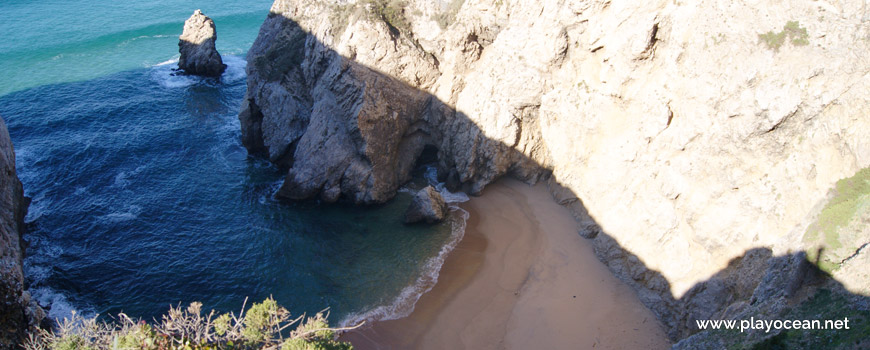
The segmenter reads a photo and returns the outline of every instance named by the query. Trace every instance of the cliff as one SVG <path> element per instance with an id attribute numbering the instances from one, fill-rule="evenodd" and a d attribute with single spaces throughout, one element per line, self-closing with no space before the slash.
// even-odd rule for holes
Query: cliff
<path id="1" fill-rule="evenodd" d="M 860 0 L 832 3 L 814 1 L 739 3 L 708 1 L 683 2 L 454 0 L 440 2 L 276 0 L 248 56 L 248 89 L 240 117 L 244 144 L 288 170 L 279 195 L 293 199 L 349 200 L 358 203 L 378 203 L 391 199 L 419 158 L 436 153 L 440 178 L 473 193 L 505 174 L 531 182 L 547 179 L 556 200 L 576 212 L 582 236 L 592 239 L 601 260 L 638 291 L 641 300 L 659 316 L 675 341 L 696 332 L 693 320 L 736 315 L 760 300 L 780 305 L 803 286 L 807 269 L 803 252 L 836 246 L 831 272 L 854 293 L 866 292 L 867 282 L 853 273 L 870 235 L 853 210 L 837 229 L 853 224 L 853 235 L 819 235 L 813 228 L 823 216 L 837 182 L 870 165 L 870 97 L 865 93 L 870 86 L 870 10 Z"/>
<path id="2" fill-rule="evenodd" d="M 14 149 L 5 122 L 0 117 L 0 349 L 17 349 L 27 337 L 27 331 L 35 329 L 44 316 L 42 310 L 31 300 L 28 292 L 24 290 L 24 279 L 22 270 L 25 244 L 21 237 L 24 231 L 24 220 L 30 200 L 23 195 L 22 185 L 16 174 Z"/>

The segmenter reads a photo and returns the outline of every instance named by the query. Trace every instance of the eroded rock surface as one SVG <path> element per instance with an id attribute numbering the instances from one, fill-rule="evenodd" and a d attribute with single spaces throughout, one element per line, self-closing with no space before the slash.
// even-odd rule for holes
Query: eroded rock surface
<path id="1" fill-rule="evenodd" d="M 203 14 L 200 10 L 196 10 L 190 18 L 185 21 L 183 32 L 179 39 L 179 48 L 180 56 L 178 64 L 179 68 L 186 74 L 206 76 L 211 77 L 220 77 L 226 68 L 215 46 L 215 42 L 217 39 L 216 29 L 213 20 Z"/>
<path id="2" fill-rule="evenodd" d="M 428 224 L 433 224 L 442 221 L 445 217 L 447 213 L 447 206 L 444 200 L 438 191 L 431 186 L 427 186 L 416 193 L 406 212 L 404 222 L 407 224 L 412 224 L 420 222 L 424 222 Z"/>
<path id="3" fill-rule="evenodd" d="M 451 14 L 441 2 L 407 1 L 401 21 L 359 1 L 277 0 L 248 56 L 248 90 L 240 117 L 245 145 L 289 170 L 280 194 L 285 197 L 376 203 L 391 199 L 426 146 L 437 148 L 439 174 L 454 186 L 475 194 L 499 176 L 510 175 L 532 182 L 547 176 L 556 199 L 577 213 L 583 235 L 593 240 L 598 255 L 662 320 L 675 340 L 693 333 L 690 320 L 739 308 L 763 281 L 775 278 L 774 259 L 805 249 L 801 240 L 809 221 L 836 182 L 870 165 L 870 60 L 870 10 L 861 1 L 829 2 L 800 1 L 783 7 L 779 2 L 743 3 L 707 1 L 678 2 L 466 0 Z M 858 246 L 870 240 L 863 236 L 849 240 Z M 770 252 L 745 258 L 757 248 Z M 788 34 L 781 43 L 774 40 L 780 32 Z M 750 269 L 729 268 L 732 262 Z M 863 252 L 850 261 L 863 261 Z"/>
<path id="4" fill-rule="evenodd" d="M 42 309 L 37 306 L 25 289 L 22 269 L 25 244 L 22 237 L 24 230 L 24 220 L 30 200 L 23 195 L 22 185 L 16 175 L 14 150 L 4 121 L 0 117 L 0 349 L 17 349 L 26 338 L 27 332 L 35 329 L 44 316 Z"/>

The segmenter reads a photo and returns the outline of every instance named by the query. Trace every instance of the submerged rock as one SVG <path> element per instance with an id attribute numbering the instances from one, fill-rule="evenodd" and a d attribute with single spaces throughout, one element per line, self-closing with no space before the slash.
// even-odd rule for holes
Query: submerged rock
<path id="1" fill-rule="evenodd" d="M 447 212 L 447 206 L 440 193 L 431 186 L 427 187 L 417 192 L 407 210 L 405 216 L 405 224 L 411 224 L 423 221 L 429 224 L 437 223 L 443 220 Z"/>
<path id="2" fill-rule="evenodd" d="M 189 19 L 185 21 L 184 29 L 179 41 L 179 48 L 180 56 L 178 65 L 180 70 L 187 74 L 215 77 L 220 76 L 226 68 L 219 53 L 215 47 L 215 42 L 217 38 L 215 26 L 213 20 L 206 16 L 198 9 L 193 14 Z"/>

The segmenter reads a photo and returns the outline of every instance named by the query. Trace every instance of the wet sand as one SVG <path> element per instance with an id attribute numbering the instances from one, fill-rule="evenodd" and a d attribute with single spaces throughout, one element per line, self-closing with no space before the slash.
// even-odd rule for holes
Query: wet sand
<path id="1" fill-rule="evenodd" d="M 641 304 L 633 290 L 613 276 L 594 255 L 591 245 L 578 235 L 575 221 L 567 210 L 554 202 L 543 185 L 531 187 L 515 180 L 504 179 L 488 186 L 482 195 L 462 205 L 470 214 L 464 238 L 446 260 L 437 283 L 432 290 L 421 297 L 411 315 L 403 319 L 384 321 L 343 335 L 342 340 L 351 341 L 356 349 L 665 349 L 670 345 L 657 319 Z"/>

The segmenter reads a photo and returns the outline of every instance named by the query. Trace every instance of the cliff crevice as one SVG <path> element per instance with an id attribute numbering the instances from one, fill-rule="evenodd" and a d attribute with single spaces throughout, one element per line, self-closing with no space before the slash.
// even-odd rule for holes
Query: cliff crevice
<path id="1" fill-rule="evenodd" d="M 860 117 L 870 112 L 868 62 L 862 58 L 870 47 L 870 27 L 858 2 L 848 2 L 835 9 L 813 2 L 801 2 L 785 8 L 777 3 L 665 2 L 467 0 L 450 16 L 443 16 L 446 3 L 408 0 L 401 10 L 407 26 L 396 36 L 385 21 L 369 15 L 368 2 L 348 2 L 339 7 L 327 0 L 276 0 L 248 57 L 248 91 L 240 118 L 244 135 L 258 133 L 272 160 L 292 147 L 292 164 L 279 194 L 287 198 L 378 203 L 391 199 L 427 146 L 436 149 L 439 177 L 473 194 L 501 176 L 509 175 L 531 182 L 547 179 L 555 198 L 575 212 L 581 235 L 591 239 L 602 262 L 638 291 L 640 297 L 660 318 L 675 341 L 694 333 L 691 320 L 737 309 L 764 285 L 784 286 L 772 266 L 800 266 L 795 254 L 813 246 L 801 238 L 836 183 L 870 165 L 870 120 Z M 765 43 L 763 33 L 784 26 L 807 32 L 805 41 L 793 40 L 774 48 Z"/>

